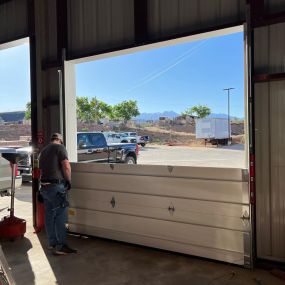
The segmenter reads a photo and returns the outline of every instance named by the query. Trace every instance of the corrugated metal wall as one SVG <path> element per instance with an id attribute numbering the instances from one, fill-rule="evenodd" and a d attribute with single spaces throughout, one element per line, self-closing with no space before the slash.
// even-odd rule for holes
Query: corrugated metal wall
<path id="1" fill-rule="evenodd" d="M 74 56 L 78 57 L 89 52 L 95 53 L 104 50 L 135 44 L 134 0 L 85 0 L 81 1 L 73 0 L 68 0 L 69 11 L 68 16 L 69 27 L 68 32 L 69 53 L 71 57 Z M 147 0 L 147 41 L 156 40 L 184 33 L 193 33 L 198 30 L 211 29 L 245 21 L 245 0 L 196 0 L 192 1 L 186 0 Z"/>
<path id="2" fill-rule="evenodd" d="M 69 13 L 68 14 L 69 53 L 75 55 L 86 54 L 86 52 L 91 52 L 108 49 L 130 44 L 134 42 L 134 4 L 133 0 L 84 0 L 80 1 L 76 0 L 68 0 Z"/>
<path id="3" fill-rule="evenodd" d="M 28 37 L 28 21 L 27 4 L 27 0 L 14 0 L 12 1 L 8 1 L 0 5 L 0 43 L 3 43 L 21 38 Z"/>
<path id="4" fill-rule="evenodd" d="M 216 27 L 236 22 L 241 22 L 245 20 L 245 1 L 237 0 L 214 0 L 210 1 L 206 0 L 193 0 L 195 1 L 181 0 L 176 1 L 168 0 L 148 0 L 148 27 L 151 38 L 157 39 L 181 33 L 189 33 L 193 31 Z"/>
<path id="5" fill-rule="evenodd" d="M 256 149 L 256 196 L 257 200 L 256 204 L 257 214 L 256 218 L 257 234 L 257 251 L 258 257 L 272 260 L 285 261 L 285 192 L 284 190 L 285 182 L 285 83 L 283 79 L 283 81 L 268 82 L 255 84 L 255 127 Z M 285 23 L 255 29 L 254 35 L 255 39 L 255 74 L 264 74 L 285 73 Z"/>

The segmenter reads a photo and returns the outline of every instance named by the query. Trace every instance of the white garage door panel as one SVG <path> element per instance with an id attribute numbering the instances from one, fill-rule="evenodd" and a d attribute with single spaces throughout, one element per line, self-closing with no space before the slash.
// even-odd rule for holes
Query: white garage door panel
<path id="1" fill-rule="evenodd" d="M 184 253 L 196 256 L 200 256 L 236 264 L 240 265 L 244 265 L 244 257 L 243 253 L 236 252 L 204 247 L 200 247 L 195 245 L 185 244 L 167 240 L 162 240 L 145 236 L 139 236 L 135 234 L 128 233 L 123 233 L 112 230 L 105 229 L 87 226 L 83 225 L 73 224 L 72 229 L 74 232 L 115 240 L 147 246 L 156 248 L 163 249 L 175 252 Z"/>
<path id="2" fill-rule="evenodd" d="M 72 163 L 72 173 L 73 187 L 70 192 L 70 202 L 69 221 L 71 231 L 84 234 L 92 235 L 180 252 L 224 261 L 249 266 L 251 261 L 251 235 L 250 212 L 247 171 L 243 169 L 234 169 L 186 167 L 124 165 L 76 164 Z"/>
<path id="3" fill-rule="evenodd" d="M 110 179 L 110 175 L 106 174 L 88 173 L 73 173 L 73 186 L 76 188 L 82 188 L 114 191 L 136 193 L 140 193 L 152 195 L 175 196 L 175 197 L 190 198 L 205 200 L 220 201 L 238 203 L 248 203 L 248 195 L 243 194 L 248 192 L 248 184 L 244 182 L 223 181 L 179 178 L 158 177 L 127 175 L 112 175 L 112 179 Z"/>
<path id="4" fill-rule="evenodd" d="M 173 221 L 203 225 L 243 231 L 249 231 L 249 222 L 241 219 L 244 211 L 249 212 L 249 207 L 236 204 L 185 199 L 153 196 L 125 193 L 119 193 L 106 191 L 102 191 L 78 189 L 75 188 L 70 198 L 71 207 L 75 207 L 83 209 L 87 209 L 134 215 L 139 216 Z M 111 201 L 115 201 L 114 207 L 112 207 Z"/>
<path id="5" fill-rule="evenodd" d="M 170 177 L 193 178 L 197 178 L 217 180 L 222 180 L 237 181 L 241 182 L 246 180 L 247 170 L 244 169 L 234 168 L 202 167 L 180 166 L 167 166 L 145 165 L 136 165 L 134 168 L 133 165 L 121 164 L 107 164 L 85 163 L 72 163 L 72 168 L 78 172 L 92 173 L 119 174 L 137 175 L 138 173 L 143 176 L 157 176 Z"/>
<path id="6" fill-rule="evenodd" d="M 95 227 L 106 229 L 110 229 L 124 233 L 126 232 L 143 236 L 146 236 L 166 240 L 175 241 L 179 243 L 193 244 L 194 245 L 239 252 L 243 252 L 243 234 L 242 232 L 194 225 L 146 218 L 133 216 L 94 211 L 79 209 L 73 210 L 74 215 L 70 215 L 69 220 L 72 232 L 72 224 L 80 224 L 83 220 L 85 225 Z"/>

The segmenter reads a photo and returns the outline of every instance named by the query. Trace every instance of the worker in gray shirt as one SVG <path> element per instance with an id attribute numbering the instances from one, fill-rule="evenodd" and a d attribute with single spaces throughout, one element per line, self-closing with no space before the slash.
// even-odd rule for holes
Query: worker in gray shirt
<path id="1" fill-rule="evenodd" d="M 67 221 L 68 209 L 67 191 L 71 189 L 71 169 L 66 149 L 63 143 L 62 136 L 58 133 L 54 133 L 49 144 L 41 151 L 39 158 L 39 165 L 41 172 L 41 185 L 40 192 L 43 198 L 45 210 L 45 226 L 48 238 L 49 248 L 53 250 L 53 255 L 64 255 L 77 252 L 77 250 L 71 248 L 66 244 L 67 232 L 66 225 Z"/>

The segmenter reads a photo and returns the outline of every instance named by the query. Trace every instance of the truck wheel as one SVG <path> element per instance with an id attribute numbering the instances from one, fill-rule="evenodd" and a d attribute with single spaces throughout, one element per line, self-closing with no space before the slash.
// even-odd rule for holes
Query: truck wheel
<path id="1" fill-rule="evenodd" d="M 136 164 L 135 161 L 135 159 L 133 157 L 129 156 L 128 156 L 125 161 L 126 164 Z"/>
<path id="2" fill-rule="evenodd" d="M 122 140 L 121 143 L 127 143 L 127 141 L 126 140 Z"/>
<path id="3" fill-rule="evenodd" d="M 141 146 L 144 147 L 145 147 L 145 143 L 141 143 Z"/>

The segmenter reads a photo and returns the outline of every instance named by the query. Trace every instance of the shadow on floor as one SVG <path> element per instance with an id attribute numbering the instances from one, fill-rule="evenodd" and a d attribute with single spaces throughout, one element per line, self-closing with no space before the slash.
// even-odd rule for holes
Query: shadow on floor
<path id="1" fill-rule="evenodd" d="M 259 284 L 263 285 L 276 283 L 267 283 L 265 278 L 265 283 L 255 283 L 259 280 L 263 280 L 261 275 L 258 279 L 252 271 L 236 266 L 214 261 L 154 249 L 150 248 L 97 238 L 82 237 L 70 234 L 68 238 L 70 246 L 77 248 L 80 253 L 64 256 L 53 256 L 51 252 L 46 250 L 44 251 L 59 285 L 85 284 L 112 285 L 182 285 L 210 285 L 223 284 L 242 285 Z M 46 237 L 42 233 L 39 237 L 42 247 L 46 247 Z"/>
<path id="2" fill-rule="evenodd" d="M 28 255 L 28 251 L 33 247 L 29 239 L 24 237 L 25 238 L 18 238 L 13 241 L 4 240 L 6 241 L 1 241 L 2 249 L 9 265 L 14 265 L 11 266 L 12 272 L 13 277 L 17 285 L 18 284 L 23 284 L 22 281 L 23 279 L 26 280 L 27 284 L 31 285 L 35 284 L 35 278 L 34 273 L 32 269 Z"/>

